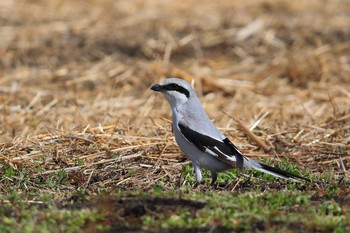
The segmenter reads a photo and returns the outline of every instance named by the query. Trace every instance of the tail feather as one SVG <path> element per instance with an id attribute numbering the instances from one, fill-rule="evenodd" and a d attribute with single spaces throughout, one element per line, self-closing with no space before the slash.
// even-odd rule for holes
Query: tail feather
<path id="1" fill-rule="evenodd" d="M 262 163 L 259 163 L 260 167 L 254 166 L 253 168 L 256 170 L 272 175 L 276 177 L 292 180 L 298 182 L 303 181 L 301 180 L 310 182 L 310 179 L 297 175 L 290 173 L 274 167 L 272 167 Z"/>

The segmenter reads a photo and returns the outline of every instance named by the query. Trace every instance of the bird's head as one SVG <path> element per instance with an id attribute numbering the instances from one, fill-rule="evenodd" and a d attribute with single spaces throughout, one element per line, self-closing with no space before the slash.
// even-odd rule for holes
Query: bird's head
<path id="1" fill-rule="evenodd" d="M 175 107 L 185 103 L 193 96 L 191 95 L 195 95 L 194 91 L 189 83 L 182 79 L 176 78 L 168 78 L 163 81 L 163 82 L 159 84 L 155 84 L 151 86 L 151 90 L 159 92 L 161 92 L 167 100 L 171 106 L 171 107 Z"/>

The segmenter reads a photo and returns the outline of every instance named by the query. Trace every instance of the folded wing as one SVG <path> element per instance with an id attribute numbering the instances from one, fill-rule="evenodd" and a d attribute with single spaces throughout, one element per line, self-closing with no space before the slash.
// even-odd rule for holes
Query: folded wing
<path id="1" fill-rule="evenodd" d="M 191 143 L 195 145 L 198 149 L 211 155 L 215 157 L 219 160 L 226 163 L 234 166 L 235 164 L 239 168 L 243 168 L 243 161 L 244 157 L 234 144 L 226 138 L 223 140 L 218 140 L 206 135 L 200 133 L 188 127 L 183 124 L 179 123 L 178 126 L 183 136 Z"/>

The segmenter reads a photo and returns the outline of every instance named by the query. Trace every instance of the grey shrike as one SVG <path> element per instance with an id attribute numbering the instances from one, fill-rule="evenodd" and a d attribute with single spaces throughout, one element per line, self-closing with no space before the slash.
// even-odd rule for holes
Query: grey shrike
<path id="1" fill-rule="evenodd" d="M 161 84 L 156 84 L 151 86 L 151 90 L 161 92 L 170 104 L 172 110 L 173 130 L 177 144 L 183 152 L 192 162 L 194 168 L 196 184 L 202 180 L 201 168 L 207 169 L 211 171 L 212 184 L 214 184 L 217 178 L 217 173 L 230 169 L 236 166 L 240 169 L 253 169 L 281 178 L 297 181 L 305 180 L 310 181 L 309 179 L 296 175 L 287 172 L 258 162 L 250 158 L 244 156 L 233 143 L 218 130 L 210 119 L 201 105 L 200 101 L 191 85 L 184 80 L 176 78 L 169 78 L 164 80 Z"/>

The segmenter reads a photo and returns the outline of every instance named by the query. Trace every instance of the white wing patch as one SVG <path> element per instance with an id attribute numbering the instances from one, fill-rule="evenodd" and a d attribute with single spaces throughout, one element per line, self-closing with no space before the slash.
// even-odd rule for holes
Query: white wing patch
<path id="1" fill-rule="evenodd" d="M 215 153 L 211 150 L 207 148 L 206 147 L 205 152 L 217 158 L 218 156 L 219 155 Z"/>
<path id="2" fill-rule="evenodd" d="M 217 146 L 212 147 L 214 148 L 207 148 L 206 147 L 205 152 L 217 158 L 219 158 L 219 155 L 222 159 L 223 158 L 231 162 L 236 162 L 236 157 L 234 156 L 228 155 L 221 151 L 220 150 Z"/>

